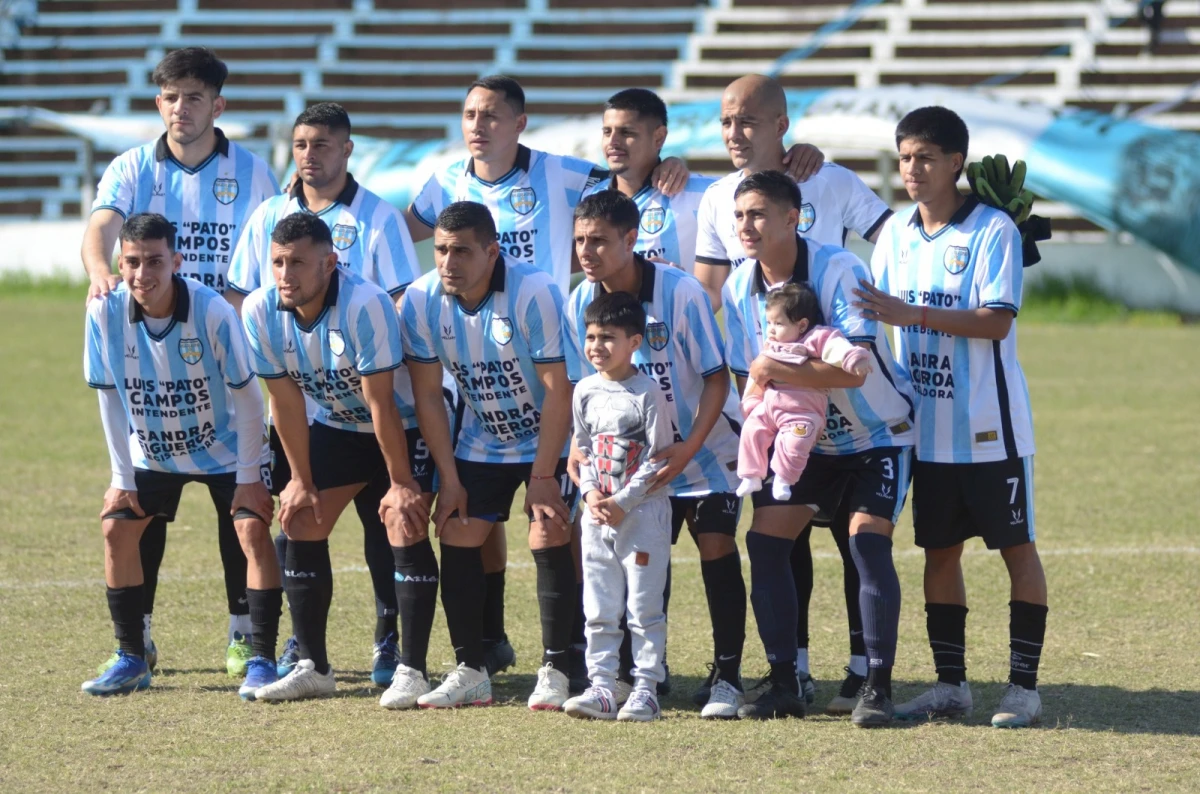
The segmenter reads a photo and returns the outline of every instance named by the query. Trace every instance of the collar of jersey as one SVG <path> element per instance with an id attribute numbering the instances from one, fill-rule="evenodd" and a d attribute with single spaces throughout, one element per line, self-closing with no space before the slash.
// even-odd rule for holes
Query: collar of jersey
<path id="1" fill-rule="evenodd" d="M 648 191 L 653 190 L 653 174 L 654 170 L 653 168 L 644 181 L 640 189 L 633 195 L 634 200 L 639 196 Z M 617 180 L 617 176 L 613 174 L 608 186 L 610 190 L 619 191 Z M 656 161 L 655 168 L 662 163 L 661 157 Z"/>
<path id="2" fill-rule="evenodd" d="M 808 242 L 804 237 L 797 235 L 797 255 L 792 274 L 789 279 L 789 283 L 802 284 L 809 280 L 808 265 Z M 751 294 L 758 294 L 767 292 L 767 286 L 763 277 L 761 264 L 755 260 L 751 284 Z"/>
<path id="3" fill-rule="evenodd" d="M 324 209 L 312 214 L 322 215 L 339 205 L 350 206 L 355 198 L 359 187 L 352 174 L 347 173 L 347 181 L 345 186 L 334 202 Z M 303 190 L 303 183 L 297 178 L 291 192 L 290 196 L 298 201 L 300 207 L 306 211 L 311 212 L 306 205 Z"/>
<path id="4" fill-rule="evenodd" d="M 523 171 L 528 172 L 530 168 L 532 155 L 531 150 L 523 145 L 519 145 L 513 168 L 499 179 L 494 182 L 489 182 L 476 175 L 473 158 L 468 158 L 466 170 L 469 174 L 481 183 L 490 186 L 503 184 L 518 171 Z"/>
<path id="5" fill-rule="evenodd" d="M 341 267 L 336 267 L 326 291 L 322 310 L 310 325 L 305 326 L 300 320 L 294 309 L 285 307 L 281 302 L 277 300 L 276 309 L 293 314 L 297 327 L 304 332 L 307 333 L 317 326 L 326 315 L 330 308 L 336 306 L 341 278 Z"/>
<path id="6" fill-rule="evenodd" d="M 949 220 L 947 224 L 932 235 L 926 234 L 920 213 L 919 206 L 914 208 L 908 224 L 918 229 L 925 240 L 930 241 L 936 238 L 948 229 L 963 223 L 979 204 L 978 199 L 973 195 L 968 195 L 964 203 Z"/>
<path id="7" fill-rule="evenodd" d="M 641 284 L 637 298 L 644 303 L 652 303 L 654 299 L 654 292 L 657 270 L 657 266 L 639 254 L 634 253 L 635 265 L 641 268 Z M 602 283 L 597 283 L 598 293 L 603 294 L 608 293 Z"/>
<path id="8" fill-rule="evenodd" d="M 166 337 L 177 324 L 188 321 L 190 306 L 190 292 L 183 276 L 176 274 L 171 277 L 175 290 L 175 305 L 170 322 L 162 334 L 156 335 L 146 326 L 147 333 L 155 340 L 160 340 Z M 145 316 L 141 306 L 130 293 L 128 319 L 131 324 L 142 323 Z"/>
<path id="9" fill-rule="evenodd" d="M 493 269 L 489 284 L 489 291 L 474 309 L 467 309 L 457 297 L 455 299 L 461 311 L 470 316 L 474 316 L 487 305 L 494 293 L 504 291 L 506 287 L 507 264 L 503 255 L 499 255 Z"/>
<path id="10" fill-rule="evenodd" d="M 185 165 L 178 161 L 171 152 L 167 143 L 167 135 L 165 131 L 155 144 L 155 156 L 157 161 L 169 160 L 186 173 L 193 174 L 200 171 L 218 155 L 229 157 L 230 143 L 220 128 L 214 128 L 216 140 L 214 151 L 199 164 L 193 168 Z"/>

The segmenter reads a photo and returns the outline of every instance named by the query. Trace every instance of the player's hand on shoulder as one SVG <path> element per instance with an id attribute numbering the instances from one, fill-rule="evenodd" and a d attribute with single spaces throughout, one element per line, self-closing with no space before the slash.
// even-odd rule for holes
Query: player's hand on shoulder
<path id="1" fill-rule="evenodd" d="M 463 525 L 468 523 L 468 499 L 466 490 L 457 478 L 449 479 L 442 476 L 437 494 L 433 520 L 435 531 L 435 537 L 440 537 L 447 524 L 455 520 Z"/>
<path id="2" fill-rule="evenodd" d="M 85 303 L 90 303 L 91 300 L 98 297 L 103 298 L 112 292 L 119 284 L 121 280 L 119 276 L 115 274 L 99 275 L 90 275 L 90 283 Z"/>
<path id="3" fill-rule="evenodd" d="M 652 184 L 665 195 L 669 197 L 680 193 L 686 185 L 690 176 L 690 172 L 685 162 L 677 157 L 669 157 L 661 162 L 651 174 Z"/>
<path id="4" fill-rule="evenodd" d="M 803 182 L 819 171 L 823 165 L 825 160 L 823 152 L 811 144 L 803 143 L 793 145 L 785 154 L 783 163 L 789 176 L 797 182 Z"/>
<path id="5" fill-rule="evenodd" d="M 429 514 L 427 506 L 421 496 L 420 486 L 412 479 L 400 482 L 393 482 L 380 503 L 379 512 L 380 520 L 390 527 L 396 526 L 406 539 L 419 539 L 426 534 L 429 521 Z"/>
<path id="6" fill-rule="evenodd" d="M 102 519 L 121 510 L 130 509 L 139 517 L 144 517 L 145 513 L 140 506 L 136 490 L 126 490 L 110 487 L 105 492 L 103 505 L 100 515 Z"/>
<path id="7" fill-rule="evenodd" d="M 258 481 L 254 483 L 240 484 L 236 486 L 231 506 L 231 515 L 236 515 L 239 509 L 245 509 L 255 514 L 265 523 L 270 525 L 274 516 L 274 503 L 269 491 L 262 482 Z"/>
<path id="8" fill-rule="evenodd" d="M 321 524 L 322 519 L 318 489 L 310 482 L 305 482 L 293 477 L 280 496 L 280 522 L 285 530 L 289 527 L 292 520 L 305 509 L 312 509 L 316 524 Z"/>

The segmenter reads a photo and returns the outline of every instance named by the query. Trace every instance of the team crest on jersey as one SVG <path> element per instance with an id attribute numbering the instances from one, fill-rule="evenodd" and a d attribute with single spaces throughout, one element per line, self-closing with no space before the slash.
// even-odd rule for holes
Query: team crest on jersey
<path id="1" fill-rule="evenodd" d="M 189 365 L 195 365 L 202 359 L 203 353 L 203 347 L 200 338 L 180 338 L 178 345 L 179 353 L 182 359 Z"/>
<path id="2" fill-rule="evenodd" d="M 670 336 L 670 332 L 666 324 L 662 322 L 656 322 L 654 323 L 648 323 L 646 327 L 646 339 L 648 343 L 654 350 L 659 351 L 663 350 L 669 342 Z"/>
<path id="3" fill-rule="evenodd" d="M 233 202 L 237 197 L 239 193 L 239 186 L 237 180 L 232 178 L 217 178 L 213 184 L 213 192 L 218 201 L 223 204 L 227 205 Z"/>
<path id="4" fill-rule="evenodd" d="M 799 210 L 799 217 L 798 230 L 801 232 L 806 232 L 810 230 L 814 224 L 816 219 L 816 214 L 815 209 L 811 203 L 803 203 Z"/>
<path id="5" fill-rule="evenodd" d="M 344 338 L 340 330 L 334 329 L 330 329 L 328 333 L 329 348 L 335 355 L 341 357 L 345 350 L 345 343 Z"/>
<path id="6" fill-rule="evenodd" d="M 642 230 L 649 234 L 656 234 L 662 229 L 665 224 L 665 209 L 661 207 L 651 207 L 642 211 L 641 215 L 640 226 Z"/>
<path id="7" fill-rule="evenodd" d="M 537 201 L 536 193 L 532 188 L 524 187 L 513 188 L 510 192 L 510 203 L 513 209 L 522 215 L 528 215 L 534 208 Z"/>
<path id="8" fill-rule="evenodd" d="M 505 317 L 492 317 L 490 328 L 493 339 L 500 345 L 506 345 L 510 342 L 513 335 L 513 326 L 511 320 Z"/>
<path id="9" fill-rule="evenodd" d="M 809 436 L 809 426 L 802 424 L 797 424 L 792 427 L 791 430 L 792 435 L 802 438 Z"/>
<path id="10" fill-rule="evenodd" d="M 342 224 L 335 224 L 331 231 L 333 245 L 340 250 L 345 250 L 349 248 L 356 242 L 357 236 L 357 228 L 353 226 Z"/>
<path id="11" fill-rule="evenodd" d="M 963 246 L 949 246 L 946 250 L 944 257 L 944 265 L 948 272 L 954 275 L 960 274 L 968 267 L 970 254 L 968 248 Z"/>

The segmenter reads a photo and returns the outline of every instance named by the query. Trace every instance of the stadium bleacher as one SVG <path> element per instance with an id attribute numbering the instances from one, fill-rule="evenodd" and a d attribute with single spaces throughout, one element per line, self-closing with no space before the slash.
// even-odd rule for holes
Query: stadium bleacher
<path id="1" fill-rule="evenodd" d="M 253 128 L 252 144 L 267 152 L 273 128 L 315 101 L 336 100 L 347 106 L 363 136 L 426 140 L 457 136 L 463 87 L 481 73 L 503 72 L 518 78 L 527 89 L 531 114 L 540 119 L 592 111 L 613 91 L 632 85 L 652 87 L 674 101 L 712 95 L 739 74 L 771 70 L 779 58 L 849 11 L 850 2 L 770 0 L 454 0 L 41 0 L 34 15 L 3 43 L 0 67 L 0 110 L 31 106 L 64 112 L 153 113 L 156 89 L 149 77 L 156 62 L 172 45 L 211 45 L 230 66 L 229 113 Z M 789 88 L 868 87 L 918 82 L 987 87 L 1008 98 L 1121 113 L 1153 111 L 1157 124 L 1200 130 L 1200 101 L 1187 93 L 1200 79 L 1200 0 L 1172 0 L 1158 54 L 1145 53 L 1147 34 L 1136 21 L 1136 0 L 887 0 L 861 4 L 852 23 L 828 35 L 820 48 L 783 66 L 779 77 Z M 90 152 L 80 139 L 57 132 L 0 123 L 0 219 L 77 217 L 87 167 L 98 173 L 115 152 Z M 848 152 L 840 161 L 874 176 L 877 160 Z M 1062 229 L 1095 227 L 1070 221 Z"/>

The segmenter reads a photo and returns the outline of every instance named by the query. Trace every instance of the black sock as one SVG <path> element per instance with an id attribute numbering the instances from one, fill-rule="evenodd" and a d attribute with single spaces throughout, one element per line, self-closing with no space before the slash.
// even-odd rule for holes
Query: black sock
<path id="1" fill-rule="evenodd" d="M 776 665 L 790 664 L 794 672 L 796 655 L 795 638 L 797 601 L 794 581 L 789 563 L 793 541 L 751 531 L 746 534 L 746 545 L 751 563 L 751 602 L 768 660 L 774 670 Z"/>
<path id="2" fill-rule="evenodd" d="M 811 523 L 802 532 L 790 549 L 789 558 L 797 601 L 797 605 L 793 657 L 796 649 L 807 648 L 809 643 L 809 629 L 808 616 L 813 586 L 813 566 L 810 542 L 812 527 Z"/>
<path id="3" fill-rule="evenodd" d="M 153 614 L 160 568 L 164 557 L 168 523 L 165 518 L 156 516 L 148 524 L 139 541 L 139 553 L 143 570 L 144 604 L 144 614 Z"/>
<path id="4" fill-rule="evenodd" d="M 892 556 L 892 540 L 885 535 L 863 532 L 850 538 L 850 545 L 861 583 L 859 604 L 864 626 L 864 642 L 867 652 L 869 668 L 885 667 L 890 668 L 894 665 L 901 604 L 901 591 Z"/>
<path id="5" fill-rule="evenodd" d="M 480 548 L 451 546 L 443 543 L 441 547 L 441 596 L 450 638 L 455 652 L 457 662 L 477 670 L 484 670 L 482 642 L 483 606 L 486 590 L 485 576 Z"/>
<path id="6" fill-rule="evenodd" d="M 715 560 L 701 561 L 701 569 L 712 627 L 714 650 L 714 661 L 722 679 L 737 686 L 741 683 L 739 673 L 745 638 L 746 608 L 746 594 L 739 553 L 735 548 L 734 552 Z"/>
<path id="7" fill-rule="evenodd" d="M 571 641 L 572 645 L 576 647 L 586 647 L 586 618 L 583 608 L 583 592 L 584 588 L 581 581 L 577 586 L 577 597 L 578 601 L 573 623 Z M 625 630 L 626 642 L 629 642 L 628 630 Z"/>
<path id="8" fill-rule="evenodd" d="M 891 666 L 874 666 L 869 668 L 866 684 L 881 690 L 890 699 L 892 695 L 891 678 L 892 670 Z"/>
<path id="9" fill-rule="evenodd" d="M 107 588 L 107 598 L 116 638 L 120 649 L 126 653 L 144 659 L 145 651 L 143 632 L 144 584 L 121 588 Z"/>
<path id="10" fill-rule="evenodd" d="M 850 549 L 849 522 L 849 502 L 844 501 L 831 526 L 831 532 L 841 557 L 843 568 L 843 592 L 846 608 L 849 636 L 850 656 L 867 657 L 866 648 L 863 636 L 863 620 L 859 602 L 860 585 L 859 574 Z"/>
<path id="11" fill-rule="evenodd" d="M 533 550 L 537 573 L 537 589 L 542 626 L 543 664 L 549 664 L 564 674 L 568 674 L 568 654 L 577 604 L 578 592 L 574 561 L 570 544 L 546 549 Z"/>
<path id="12" fill-rule="evenodd" d="M 799 682 L 797 678 L 797 670 L 794 657 L 791 661 L 777 662 L 770 664 L 770 678 L 778 685 L 795 695 L 799 696 Z"/>
<path id="13" fill-rule="evenodd" d="M 1021 601 L 1010 601 L 1010 682 L 1029 690 L 1036 690 L 1038 670 L 1045 632 L 1048 607 Z"/>
<path id="14" fill-rule="evenodd" d="M 289 538 L 284 582 L 292 612 L 293 626 L 300 658 L 312 660 L 318 673 L 326 673 L 329 669 L 326 644 L 327 620 L 333 592 L 332 573 L 328 541 L 300 541 Z"/>
<path id="15" fill-rule="evenodd" d="M 401 617 L 401 663 L 424 674 L 426 670 L 427 653 L 436 609 L 439 574 L 437 561 L 430 542 L 427 538 L 411 546 L 391 548 L 394 558 L 394 590 Z"/>
<path id="16" fill-rule="evenodd" d="M 486 593 L 484 601 L 483 632 L 484 646 L 488 646 L 498 644 L 506 638 L 505 619 L 505 606 L 504 602 L 506 579 L 506 568 L 499 571 L 485 574 L 485 581 Z"/>
<path id="17" fill-rule="evenodd" d="M 927 616 L 927 630 L 939 682 L 957 685 L 966 681 L 965 650 L 965 627 L 968 608 L 960 605 L 948 604 L 927 603 L 925 609 Z"/>
<path id="18" fill-rule="evenodd" d="M 390 482 L 385 476 L 374 480 L 361 490 L 354 498 L 355 507 L 363 528 L 364 559 L 371 577 L 377 617 L 374 642 L 382 642 L 389 634 L 398 635 L 398 608 L 394 578 L 394 560 L 386 529 L 378 514 L 380 502 L 388 490 Z"/>
<path id="19" fill-rule="evenodd" d="M 218 543 L 223 570 L 229 615 L 249 615 L 249 607 L 246 593 L 248 561 L 243 550 L 235 528 L 232 516 L 225 512 L 218 505 Z M 213 498 L 214 506 L 219 503 L 214 493 Z"/>
<path id="20" fill-rule="evenodd" d="M 251 645 L 255 655 L 274 661 L 275 657 L 279 623 L 282 610 L 283 588 L 260 590 L 247 588 L 246 592 L 252 628 Z"/>

